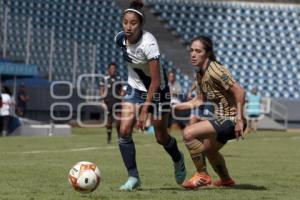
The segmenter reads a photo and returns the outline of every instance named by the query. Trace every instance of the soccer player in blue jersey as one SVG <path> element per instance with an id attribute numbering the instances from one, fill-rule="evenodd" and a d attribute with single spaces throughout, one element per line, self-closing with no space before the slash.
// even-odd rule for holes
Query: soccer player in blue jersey
<path id="1" fill-rule="evenodd" d="M 168 130 L 168 122 L 170 103 L 170 93 L 168 85 L 166 72 L 162 67 L 159 60 L 160 54 L 157 42 L 153 35 L 142 28 L 145 22 L 145 18 L 142 9 L 143 5 L 142 1 L 135 0 L 130 2 L 130 7 L 124 11 L 122 17 L 123 31 L 117 34 L 115 38 L 116 44 L 122 49 L 124 58 L 128 64 L 128 85 L 122 108 L 120 131 L 119 146 L 120 151 L 129 176 L 128 180 L 118 189 L 128 191 L 138 188 L 141 184 L 136 162 L 136 154 L 135 145 L 132 136 L 133 128 L 136 122 L 139 129 L 144 129 L 146 120 L 149 112 L 153 113 L 153 124 L 155 131 L 156 140 L 163 147 L 173 160 L 176 181 L 179 185 L 184 181 L 186 174 L 183 155 L 179 150 L 175 138 L 169 135 Z M 134 113 L 139 113 L 138 117 Z"/>

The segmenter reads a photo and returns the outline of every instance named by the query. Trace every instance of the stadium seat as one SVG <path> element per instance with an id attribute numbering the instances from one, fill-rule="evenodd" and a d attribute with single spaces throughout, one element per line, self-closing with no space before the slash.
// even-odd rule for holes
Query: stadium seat
<path id="1" fill-rule="evenodd" d="M 260 84 L 272 84 L 271 87 L 265 87 L 266 93 L 271 97 L 279 97 L 282 95 L 287 98 L 293 98 L 299 94 L 299 91 L 295 91 L 287 90 L 290 94 L 276 93 L 270 90 L 278 85 L 283 85 L 285 78 L 291 79 L 295 78 L 299 84 L 300 58 L 299 40 L 300 36 L 299 16 L 300 8 L 298 7 L 259 5 L 255 7 L 240 3 L 227 3 L 203 1 L 195 1 L 184 4 L 180 1 L 174 1 L 165 9 L 161 6 L 155 6 L 159 0 L 147 1 L 150 5 L 156 14 L 160 15 L 168 13 L 177 13 L 173 15 L 168 15 L 168 27 L 172 27 L 182 39 L 185 45 L 193 36 L 189 27 L 193 26 L 192 30 L 198 34 L 207 34 L 211 35 L 213 39 L 219 41 L 215 43 L 215 50 L 221 61 L 231 69 L 233 74 L 243 83 L 251 85 Z M 291 72 L 285 75 L 281 72 L 285 70 Z M 254 76 L 258 76 L 257 79 L 253 79 Z M 191 14 L 185 14 L 190 12 L 194 12 Z M 245 77 L 250 75 L 250 79 Z M 261 70 L 261 72 L 253 73 Z M 242 63 L 241 67 L 238 65 Z"/>
<path id="2" fill-rule="evenodd" d="M 285 93 L 276 93 L 270 89 L 285 84 L 291 85 L 300 83 L 300 28 L 299 7 L 268 5 L 249 6 L 243 3 L 234 2 L 230 3 L 203 1 L 157 0 L 144 0 L 151 8 L 152 12 L 159 16 L 170 30 L 186 44 L 197 34 L 203 34 L 210 35 L 215 42 L 215 51 L 220 61 L 225 64 L 240 81 L 248 87 L 258 84 L 272 84 L 272 87 L 265 87 L 265 93 L 275 98 L 283 94 L 285 98 L 298 98 L 300 91 L 293 89 L 287 89 Z M 55 31 L 55 59 L 54 74 L 63 72 L 59 68 L 69 69 L 73 68 L 74 42 L 78 42 L 78 63 L 78 72 L 84 72 L 86 65 L 90 60 L 92 53 L 89 45 L 96 44 L 101 46 L 101 50 L 97 46 L 96 57 L 96 62 L 106 64 L 114 60 L 118 66 L 126 66 L 122 58 L 122 53 L 115 48 L 113 37 L 118 31 L 122 29 L 120 21 L 121 10 L 114 1 L 108 0 L 95 1 L 91 0 L 85 0 L 86 5 L 79 3 L 75 0 L 55 0 L 49 1 L 31 0 L 25 1 L 21 0 L 5 1 L 10 10 L 9 15 L 11 22 L 8 27 L 8 49 L 12 58 L 25 59 L 26 53 L 27 24 L 30 16 L 32 20 L 32 41 L 30 62 L 38 64 L 42 74 L 46 72 L 49 64 L 50 40 L 52 27 Z M 167 69 L 181 73 L 171 61 L 173 59 L 162 56 L 162 65 Z M 185 90 L 191 86 L 192 78 L 183 75 L 177 77 L 183 80 L 182 84 Z M 68 80 L 70 76 L 54 76 Z M 122 77 L 126 75 L 126 70 L 122 73 Z M 2 13 L 3 6 L 0 6 L 0 13 Z M 4 17 L 0 15 L 1 22 Z M 289 72 L 284 74 L 283 70 Z"/>

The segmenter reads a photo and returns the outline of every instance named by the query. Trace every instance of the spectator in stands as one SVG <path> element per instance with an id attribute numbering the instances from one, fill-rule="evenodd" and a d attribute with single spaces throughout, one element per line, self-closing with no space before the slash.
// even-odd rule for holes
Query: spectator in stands
<path id="1" fill-rule="evenodd" d="M 13 101 L 11 97 L 11 93 L 9 88 L 7 86 L 3 86 L 1 95 L 2 101 L 2 106 L 0 109 L 1 127 L 0 136 L 7 136 L 7 134 L 9 133 L 9 129 L 11 110 L 11 106 L 13 105 Z"/>
<path id="2" fill-rule="evenodd" d="M 135 144 L 132 138 L 132 133 L 136 120 L 139 129 L 144 130 L 149 112 L 154 114 L 152 122 L 155 129 L 155 134 L 157 142 L 162 145 L 173 161 L 175 178 L 177 183 L 180 184 L 184 181 L 186 174 L 183 155 L 179 150 L 177 144 L 176 139 L 169 134 L 167 124 L 170 105 L 170 93 L 164 68 L 160 64 L 160 54 L 158 45 L 154 36 L 150 33 L 142 29 L 145 22 L 145 18 L 142 10 L 143 4 L 141 0 L 135 0 L 130 2 L 130 7 L 124 11 L 122 17 L 123 31 L 118 33 L 115 38 L 116 43 L 123 51 L 123 55 L 128 64 L 128 85 L 122 108 L 122 117 L 120 131 L 119 148 L 126 168 L 129 176 L 127 180 L 119 189 L 125 191 L 132 190 L 140 187 L 140 177 L 137 169 Z"/>
<path id="3" fill-rule="evenodd" d="M 255 134 L 257 132 L 257 128 L 258 120 L 261 114 L 261 96 L 260 96 L 256 87 L 253 87 L 250 93 L 250 94 L 247 95 L 246 102 L 247 102 L 246 111 L 248 119 L 248 125 L 249 123 L 248 129 L 248 133 L 254 132 Z"/>
<path id="4" fill-rule="evenodd" d="M 179 100 L 179 95 L 181 94 L 181 90 L 182 90 L 181 86 L 176 80 L 175 74 L 173 72 L 169 72 L 168 75 L 168 84 L 170 89 L 171 101 L 171 105 L 174 105 L 181 102 L 180 98 Z M 182 130 L 185 128 L 185 124 L 183 120 L 177 119 L 171 114 L 169 116 L 168 128 L 170 129 L 172 125 L 173 119 L 181 130 Z M 177 112 L 173 113 L 177 116 L 175 117 L 179 117 L 181 116 L 180 113 L 182 112 Z"/>
<path id="5" fill-rule="evenodd" d="M 25 117 L 26 116 L 27 106 L 27 101 L 29 100 L 29 96 L 27 95 L 26 86 L 23 84 L 22 83 L 17 94 L 17 101 L 16 110 L 16 114 L 21 117 Z"/>
<path id="6" fill-rule="evenodd" d="M 199 107 L 206 103 L 214 106 L 213 112 L 214 116 L 188 126 L 184 130 L 183 137 L 197 170 L 196 174 L 190 179 L 184 182 L 182 186 L 186 188 L 192 189 L 212 184 L 211 178 L 206 170 L 205 157 L 207 158 L 215 171 L 219 176 L 220 180 L 214 182 L 214 186 L 232 186 L 236 183 L 229 175 L 224 158 L 219 151 L 230 139 L 243 137 L 243 133 L 246 123 L 243 114 L 243 108 L 245 100 L 245 94 L 244 90 L 233 78 L 228 69 L 217 61 L 213 49 L 213 44 L 210 38 L 205 36 L 199 36 L 192 40 L 190 48 L 190 56 L 192 64 L 197 67 L 196 77 L 197 75 L 198 94 L 195 98 L 187 102 L 175 105 L 175 109 L 184 110 Z"/>
<path id="7" fill-rule="evenodd" d="M 104 103 L 105 103 L 107 107 L 107 111 L 108 115 L 106 127 L 107 129 L 107 143 L 110 144 L 112 139 L 112 134 L 113 124 L 115 121 L 115 124 L 118 136 L 119 136 L 120 121 L 117 119 L 120 114 L 119 110 L 121 109 L 121 97 L 123 93 L 122 88 L 121 78 L 117 75 L 117 67 L 115 63 L 110 63 L 108 66 L 108 74 L 105 78 L 105 81 L 101 82 L 100 83 L 100 96 L 104 96 L 105 94 L 105 90 L 107 90 L 106 96 L 104 98 Z"/>

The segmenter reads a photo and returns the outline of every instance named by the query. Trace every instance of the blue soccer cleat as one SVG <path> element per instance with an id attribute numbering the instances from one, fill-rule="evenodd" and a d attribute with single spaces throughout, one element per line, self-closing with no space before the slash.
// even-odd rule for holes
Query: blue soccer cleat
<path id="1" fill-rule="evenodd" d="M 124 191 L 131 191 L 137 189 L 141 187 L 141 182 L 139 178 L 133 177 L 129 177 L 127 181 L 121 186 L 120 186 L 119 190 Z"/>
<path id="2" fill-rule="evenodd" d="M 180 161 L 176 163 L 174 161 L 174 171 L 175 177 L 177 184 L 182 184 L 184 181 L 186 177 L 187 172 L 186 171 L 184 161 L 184 156 L 182 152 L 180 152 L 181 156 L 181 157 Z"/>

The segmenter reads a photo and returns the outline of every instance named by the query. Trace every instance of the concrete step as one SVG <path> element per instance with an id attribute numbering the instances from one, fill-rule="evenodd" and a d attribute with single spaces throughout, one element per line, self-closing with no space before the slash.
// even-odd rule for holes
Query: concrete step
<path id="1" fill-rule="evenodd" d="M 271 118 L 267 116 L 265 116 L 260 120 L 259 120 L 258 124 L 258 128 L 260 129 L 277 130 L 286 130 L 286 128 L 282 125 L 279 123 L 275 121 Z"/>

